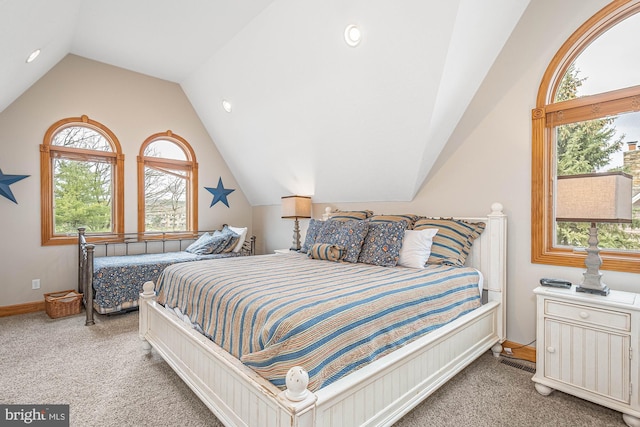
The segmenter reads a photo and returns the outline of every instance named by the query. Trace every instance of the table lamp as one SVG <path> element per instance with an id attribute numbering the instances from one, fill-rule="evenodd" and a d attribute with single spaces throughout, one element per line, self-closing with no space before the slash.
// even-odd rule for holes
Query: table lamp
<path id="1" fill-rule="evenodd" d="M 282 218 L 291 219 L 295 220 L 294 224 L 293 245 L 289 250 L 296 251 L 301 249 L 300 239 L 299 218 L 311 218 L 311 197 L 293 195 L 295 196 L 286 196 L 282 197 Z"/>
<path id="2" fill-rule="evenodd" d="M 599 268 L 602 263 L 599 253 L 596 223 L 632 223 L 632 176 L 621 172 L 608 172 L 576 175 L 558 176 L 556 191 L 556 222 L 591 222 L 588 242 L 587 255 L 585 260 L 586 270 L 583 281 L 576 291 L 603 295 L 609 295 L 609 287 L 602 282 Z"/>

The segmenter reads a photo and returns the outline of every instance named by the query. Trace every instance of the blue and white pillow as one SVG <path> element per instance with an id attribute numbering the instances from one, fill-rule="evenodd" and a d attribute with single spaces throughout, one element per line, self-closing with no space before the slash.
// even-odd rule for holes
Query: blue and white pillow
<path id="1" fill-rule="evenodd" d="M 444 219 L 422 218 L 414 224 L 414 230 L 419 230 L 431 228 L 438 229 L 437 233 L 433 238 L 430 255 L 427 264 L 439 264 L 455 266 L 463 266 L 472 246 L 473 242 L 482 232 L 485 228 L 486 224 L 481 222 L 475 223 L 452 219 Z"/>
<path id="2" fill-rule="evenodd" d="M 344 261 L 353 263 L 357 262 L 365 238 L 368 230 L 368 222 L 361 220 L 349 220 L 345 221 L 329 219 L 321 229 L 314 243 L 325 243 L 339 246 L 345 248 L 347 252 Z"/>
<path id="3" fill-rule="evenodd" d="M 386 267 L 393 267 L 397 265 L 399 258 L 400 250 L 402 246 L 407 222 L 403 220 L 404 221 L 377 222 L 369 222 L 368 231 L 358 258 L 358 262 L 363 263 Z"/>
<path id="4" fill-rule="evenodd" d="M 310 250 L 314 244 L 319 233 L 321 229 L 325 224 L 326 222 L 315 219 L 310 219 L 309 225 L 307 230 L 305 239 L 303 244 L 299 252 L 308 254 Z"/>

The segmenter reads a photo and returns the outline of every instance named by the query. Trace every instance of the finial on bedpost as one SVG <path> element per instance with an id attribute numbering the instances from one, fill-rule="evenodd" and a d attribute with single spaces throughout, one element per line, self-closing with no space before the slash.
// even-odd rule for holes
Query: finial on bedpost
<path id="1" fill-rule="evenodd" d="M 290 369 L 287 374 L 285 381 L 287 389 L 285 391 L 285 396 L 292 401 L 302 401 L 308 396 L 309 392 L 307 388 L 309 381 L 308 373 L 300 366 L 297 366 Z"/>
<path id="2" fill-rule="evenodd" d="M 327 221 L 330 218 L 331 214 L 331 207 L 327 206 L 326 208 L 325 206 L 324 214 L 323 212 L 322 219 L 323 221 Z"/>
<path id="3" fill-rule="evenodd" d="M 502 204 L 498 202 L 494 202 L 493 204 L 492 202 L 491 209 L 492 211 L 490 215 L 504 215 L 503 210 L 504 209 Z"/>
<path id="4" fill-rule="evenodd" d="M 146 299 L 151 298 L 155 296 L 155 289 L 154 291 L 155 286 L 153 282 L 152 281 L 148 281 L 143 284 L 143 291 L 140 295 L 141 297 Z"/>

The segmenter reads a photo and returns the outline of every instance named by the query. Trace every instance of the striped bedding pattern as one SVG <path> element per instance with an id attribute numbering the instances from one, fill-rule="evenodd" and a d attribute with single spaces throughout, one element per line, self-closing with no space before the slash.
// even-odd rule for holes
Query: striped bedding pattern
<path id="1" fill-rule="evenodd" d="M 293 366 L 301 366 L 309 372 L 309 389 L 315 391 L 376 359 L 480 306 L 478 286 L 480 275 L 475 269 L 463 267 L 433 266 L 423 269 L 413 269 L 402 267 L 388 268 L 356 263 L 343 263 L 310 259 L 304 255 L 293 253 L 213 260 L 171 265 L 164 270 L 157 283 L 158 301 L 187 315 L 205 335 L 278 387 L 284 388 L 286 371 Z"/>

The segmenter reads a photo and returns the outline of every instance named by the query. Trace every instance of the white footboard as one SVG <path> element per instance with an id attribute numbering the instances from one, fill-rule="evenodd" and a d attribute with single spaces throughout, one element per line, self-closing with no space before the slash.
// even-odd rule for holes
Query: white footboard
<path id="1" fill-rule="evenodd" d="M 483 271 L 489 301 L 481 307 L 346 376 L 314 393 L 306 393 L 306 397 L 299 401 L 288 399 L 286 391 L 281 391 L 210 340 L 200 334 L 156 302 L 152 282 L 146 282 L 140 301 L 140 337 L 160 354 L 219 419 L 227 426 L 296 427 L 391 425 L 479 356 L 490 349 L 498 352 L 505 337 L 504 314 L 506 298 L 506 219 L 499 204 L 494 204 L 488 218 L 478 218 L 487 221 L 487 228 L 473 252 L 471 264 Z M 290 398 L 297 399 L 301 394 L 289 393 Z"/>
<path id="2" fill-rule="evenodd" d="M 224 424 L 230 426 L 260 426 L 269 427 L 300 426 L 332 426 L 391 425 L 480 355 L 499 342 L 498 331 L 499 304 L 491 302 L 476 310 L 391 354 L 376 361 L 298 402 L 287 399 L 286 394 L 242 364 L 214 343 L 194 330 L 147 296 L 140 303 L 140 336 L 154 347 L 187 384 Z"/>

